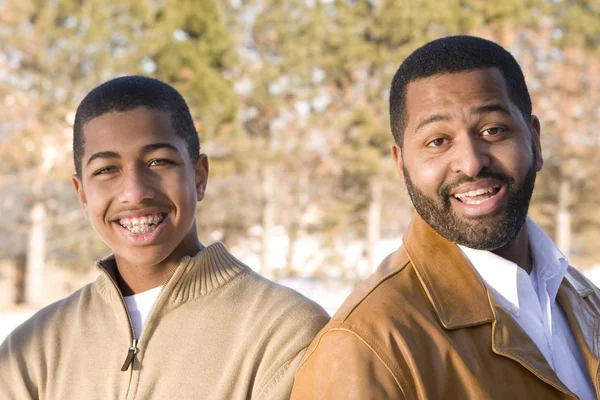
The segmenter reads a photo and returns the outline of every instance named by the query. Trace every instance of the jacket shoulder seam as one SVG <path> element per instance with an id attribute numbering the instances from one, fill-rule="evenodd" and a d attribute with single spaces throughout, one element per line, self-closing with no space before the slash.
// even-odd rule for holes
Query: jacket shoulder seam
<path id="1" fill-rule="evenodd" d="M 380 347 L 369 342 L 362 336 L 357 332 L 351 329 L 344 327 L 339 327 L 335 328 L 329 329 L 321 334 L 316 345 L 308 355 L 307 355 L 298 369 L 303 366 L 304 362 L 315 352 L 323 337 L 325 335 L 328 333 L 337 332 L 343 332 L 348 333 L 354 336 L 369 349 L 370 352 L 374 354 L 379 361 L 386 369 L 393 379 L 396 385 L 402 393 L 402 394 L 406 399 L 406 394 L 399 380 L 403 381 L 402 383 L 406 384 L 406 380 L 395 374 L 390 366 L 383 358 L 380 353 L 375 347 Z"/>
<path id="2" fill-rule="evenodd" d="M 410 262 L 410 258 L 406 257 L 405 261 L 396 267 L 381 278 L 358 299 L 353 306 L 349 308 L 340 319 L 334 319 L 340 322 L 345 322 L 362 302 L 376 289 L 386 281 L 403 270 Z"/>

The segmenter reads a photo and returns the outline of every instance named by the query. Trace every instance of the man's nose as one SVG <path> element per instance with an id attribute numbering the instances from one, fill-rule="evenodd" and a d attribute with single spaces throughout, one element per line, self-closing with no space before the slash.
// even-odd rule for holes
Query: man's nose
<path id="1" fill-rule="evenodd" d="M 476 177 L 482 169 L 489 167 L 491 162 L 491 157 L 489 153 L 489 144 L 481 142 L 475 138 L 468 137 L 470 138 L 464 138 L 456 143 L 454 147 L 452 168 L 454 172 L 464 174 L 470 177 Z"/>
<path id="2" fill-rule="evenodd" d="M 145 200 L 153 198 L 155 193 L 149 178 L 137 167 L 131 167 L 133 168 L 123 169 L 122 176 L 121 187 L 119 192 L 118 199 L 120 202 L 134 204 L 140 204 Z"/>

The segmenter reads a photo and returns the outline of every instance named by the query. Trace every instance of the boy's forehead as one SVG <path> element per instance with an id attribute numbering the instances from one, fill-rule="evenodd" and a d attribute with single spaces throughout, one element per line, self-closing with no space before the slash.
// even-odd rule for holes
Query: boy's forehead
<path id="1" fill-rule="evenodd" d="M 170 114 L 168 111 L 138 107 L 132 110 L 124 111 L 111 111 L 92 119 L 85 124 L 82 131 L 84 147 L 84 154 L 88 156 L 99 148 L 106 148 L 110 147 L 115 150 L 121 149 L 125 150 L 155 142 L 178 142 L 182 140 L 176 133 L 173 127 Z"/>

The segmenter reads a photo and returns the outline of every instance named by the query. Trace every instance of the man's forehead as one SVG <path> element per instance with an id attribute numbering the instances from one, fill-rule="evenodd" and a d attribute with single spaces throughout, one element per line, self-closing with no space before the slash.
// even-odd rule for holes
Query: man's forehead
<path id="1" fill-rule="evenodd" d="M 462 91 L 466 89 L 464 85 L 468 84 L 471 87 L 487 87 L 494 86 L 502 90 L 507 90 L 506 80 L 501 70 L 495 67 L 491 67 L 455 72 L 444 72 L 425 77 L 420 78 L 410 81 L 407 86 L 407 95 L 421 92 L 425 90 L 430 90 L 434 89 L 443 90 Z"/>
<path id="2" fill-rule="evenodd" d="M 438 109 L 448 106 L 464 105 L 471 108 L 472 113 L 476 113 L 481 110 L 490 111 L 485 109 L 484 105 L 494 103 L 501 105 L 508 111 L 510 100 L 503 75 L 498 69 L 491 69 L 476 70 L 457 73 L 445 73 L 419 79 L 411 82 L 407 85 L 406 102 L 407 114 L 410 122 L 415 122 L 414 119 L 420 119 L 424 118 L 422 114 L 430 114 Z"/>

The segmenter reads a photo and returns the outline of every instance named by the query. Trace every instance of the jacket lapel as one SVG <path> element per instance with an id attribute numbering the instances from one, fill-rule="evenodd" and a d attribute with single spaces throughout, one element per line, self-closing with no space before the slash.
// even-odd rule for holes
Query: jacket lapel
<path id="1" fill-rule="evenodd" d="M 416 214 L 404 234 L 403 244 L 412 263 L 419 279 L 443 327 L 447 329 L 455 329 L 492 322 L 494 317 L 487 300 L 487 290 L 470 264 L 458 247 L 441 236 Z"/>
<path id="2" fill-rule="evenodd" d="M 576 341 L 578 345 L 595 388 L 597 396 L 600 398 L 600 392 L 599 388 L 600 382 L 600 318 L 599 311 L 591 300 L 594 296 L 597 304 L 599 299 L 594 287 L 575 271 L 570 267 L 557 295 L 557 300 L 565 312 Z"/>
<path id="3" fill-rule="evenodd" d="M 474 268 L 458 247 L 441 236 L 416 213 L 403 238 L 403 244 L 420 281 L 443 327 L 449 330 L 469 327 L 486 323 L 492 323 L 491 347 L 496 354 L 509 358 L 519 363 L 548 384 L 567 394 L 572 394 L 559 379 L 535 344 L 506 310 L 497 303 L 494 297 L 487 289 Z"/>
<path id="4" fill-rule="evenodd" d="M 562 383 L 541 352 L 533 341 L 510 314 L 502 307 L 498 304 L 492 294 L 488 292 L 489 301 L 493 308 L 495 317 L 492 327 L 492 350 L 497 354 L 511 359 L 519 363 L 543 381 L 550 385 L 567 394 L 573 395 L 566 386 Z"/>

